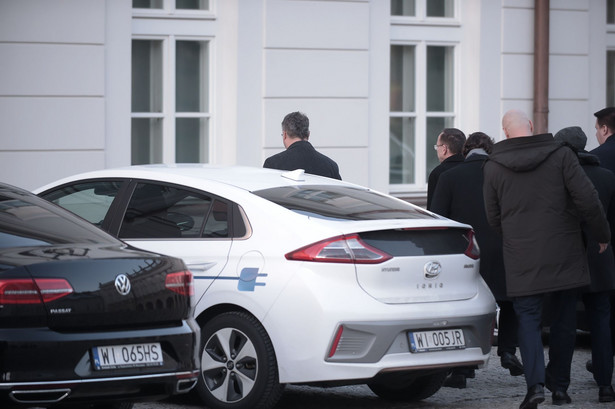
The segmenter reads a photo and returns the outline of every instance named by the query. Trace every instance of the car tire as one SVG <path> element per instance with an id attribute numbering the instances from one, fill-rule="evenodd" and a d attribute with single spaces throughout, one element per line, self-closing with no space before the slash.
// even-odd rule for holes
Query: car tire
<path id="1" fill-rule="evenodd" d="M 228 312 L 217 315 L 201 327 L 201 343 L 200 352 L 201 370 L 196 389 L 206 406 L 212 409 L 268 409 L 273 407 L 281 396 L 284 386 L 279 383 L 277 363 L 272 343 L 264 328 L 254 316 L 244 312 Z"/>
<path id="2" fill-rule="evenodd" d="M 382 398 L 387 400 L 396 401 L 413 402 L 425 399 L 436 393 L 442 386 L 447 375 L 447 371 L 439 371 L 441 372 L 432 373 L 428 375 L 418 376 L 410 376 L 406 374 L 395 375 L 391 374 L 374 382 L 368 383 L 368 387 L 377 395 Z"/>

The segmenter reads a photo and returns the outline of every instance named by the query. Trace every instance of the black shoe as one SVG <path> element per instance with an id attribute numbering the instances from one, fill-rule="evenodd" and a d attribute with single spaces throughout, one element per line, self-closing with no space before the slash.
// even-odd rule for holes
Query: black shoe
<path id="1" fill-rule="evenodd" d="M 466 375 L 451 373 L 453 374 L 448 375 L 443 384 L 444 387 L 448 387 L 453 388 L 462 389 L 466 388 L 467 385 L 466 380 Z"/>
<path id="2" fill-rule="evenodd" d="M 592 360 L 588 360 L 586 363 L 586 370 L 591 373 L 593 373 L 593 365 Z"/>
<path id="3" fill-rule="evenodd" d="M 611 402 L 615 401 L 615 391 L 614 391 L 612 386 L 608 385 L 610 386 L 600 386 L 599 389 L 599 402 Z"/>
<path id="4" fill-rule="evenodd" d="M 524 399 L 519 408 L 520 409 L 536 409 L 538 404 L 545 400 L 544 393 L 544 389 L 542 384 L 536 384 L 529 388 L 527 393 Z"/>
<path id="5" fill-rule="evenodd" d="M 553 405 L 560 405 L 567 404 L 571 403 L 571 399 L 567 392 L 565 391 L 557 390 L 559 391 L 554 391 L 552 394 L 552 401 Z"/>
<path id="6" fill-rule="evenodd" d="M 509 370 L 511 376 L 518 376 L 523 375 L 524 371 L 523 366 L 516 356 L 513 354 L 508 352 L 504 352 L 501 356 L 501 366 L 504 368 Z"/>

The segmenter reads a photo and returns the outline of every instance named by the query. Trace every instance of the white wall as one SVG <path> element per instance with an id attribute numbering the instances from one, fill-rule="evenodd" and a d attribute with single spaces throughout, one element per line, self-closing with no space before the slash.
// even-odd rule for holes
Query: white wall
<path id="1" fill-rule="evenodd" d="M 0 3 L 0 129 L 0 172 L 3 181 L 30 189 L 59 177 L 96 166 L 102 168 L 105 164 L 105 3 L 95 0 L 68 0 L 60 2 L 51 2 L 44 0 L 26 0 L 22 1 L 4 1 Z"/>
<path id="2" fill-rule="evenodd" d="M 206 34 L 212 37 L 212 108 L 213 128 L 212 162 L 261 166 L 265 158 L 283 149 L 279 124 L 286 113 L 300 109 L 311 118 L 311 143 L 338 162 L 343 179 L 384 191 L 388 190 L 388 150 L 389 56 L 391 40 L 403 26 L 392 27 L 388 0 L 214 0 L 215 21 Z M 139 23 L 133 19 L 130 0 L 22 0 L 0 2 L 0 164 L 1 180 L 31 189 L 66 175 L 99 168 L 130 164 L 130 58 L 131 36 Z M 457 89 L 460 127 L 467 132 L 479 130 L 501 139 L 500 117 L 510 107 L 533 112 L 533 36 L 534 0 L 459 0 L 461 35 L 446 27 L 431 27 L 443 41 L 459 42 Z M 615 48 L 615 34 L 606 32 L 604 1 L 578 0 L 551 0 L 549 129 L 554 132 L 565 126 L 581 125 L 588 136 L 588 148 L 595 147 L 593 112 L 602 108 L 605 100 L 606 48 Z M 201 35 L 202 25 L 193 23 L 190 30 Z"/>
<path id="3" fill-rule="evenodd" d="M 365 185 L 369 183 L 368 151 L 369 119 L 368 111 L 370 54 L 370 4 L 366 1 L 296 1 L 270 0 L 265 2 L 263 52 L 263 132 L 261 165 L 265 158 L 284 149 L 282 144 L 280 123 L 287 112 L 302 111 L 310 118 L 311 143 L 319 150 L 337 162 L 343 179 Z"/>

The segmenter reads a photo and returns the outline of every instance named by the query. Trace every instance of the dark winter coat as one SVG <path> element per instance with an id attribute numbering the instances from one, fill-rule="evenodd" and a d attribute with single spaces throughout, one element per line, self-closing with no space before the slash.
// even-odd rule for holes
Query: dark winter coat
<path id="1" fill-rule="evenodd" d="M 609 222 L 611 232 L 615 231 L 615 174 L 609 170 L 600 166 L 600 161 L 596 156 L 583 152 L 579 152 L 578 157 L 583 169 L 593 184 L 597 191 Z M 587 231 L 587 227 L 584 224 L 584 230 L 588 243 L 587 248 L 589 269 L 591 278 L 591 286 L 589 291 L 594 292 L 601 292 L 615 289 L 615 261 L 614 250 L 612 245 L 604 252 L 600 254 L 598 251 L 598 242 L 592 238 Z"/>
<path id="2" fill-rule="evenodd" d="M 320 153 L 306 140 L 302 140 L 293 143 L 284 151 L 267 158 L 264 163 L 263 167 L 268 168 L 284 170 L 288 170 L 303 169 L 307 173 L 328 177 L 341 180 L 337 163 L 325 155 Z"/>
<path id="3" fill-rule="evenodd" d="M 615 173 L 615 135 L 610 135 L 604 143 L 591 151 L 589 153 L 598 157 L 600 161 L 600 166 L 608 169 Z"/>
<path id="4" fill-rule="evenodd" d="M 440 175 L 432 201 L 432 211 L 448 218 L 471 225 L 475 232 L 480 251 L 480 273 L 492 292 L 497 301 L 507 300 L 501 236 L 489 226 L 485 212 L 483 196 L 483 165 L 489 156 L 482 154 L 470 154 L 464 162 Z"/>
<path id="5" fill-rule="evenodd" d="M 581 167 L 575 153 L 569 148 L 554 140 L 550 133 L 532 136 L 507 139 L 496 144 L 484 167 L 484 180 L 483 189 L 487 218 L 491 226 L 502 234 L 507 291 L 510 297 L 538 294 L 586 286 L 590 283 L 587 260 L 580 222 L 584 219 L 593 238 L 602 244 L 610 241 L 610 230 L 596 190 Z"/>
<path id="6" fill-rule="evenodd" d="M 428 180 L 427 205 L 427 209 L 431 211 L 431 204 L 434 192 L 438 182 L 440 175 L 444 172 L 458 165 L 464 161 L 464 156 L 460 154 L 456 154 L 449 157 L 444 160 L 437 166 L 433 169 L 429 175 Z"/>

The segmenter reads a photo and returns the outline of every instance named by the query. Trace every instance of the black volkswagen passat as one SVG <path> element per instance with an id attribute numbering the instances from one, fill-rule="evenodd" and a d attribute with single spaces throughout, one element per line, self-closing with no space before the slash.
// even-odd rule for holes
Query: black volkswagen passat
<path id="1" fill-rule="evenodd" d="M 127 409 L 136 401 L 154 400 L 189 391 L 197 382 L 199 331 L 192 315 L 194 293 L 192 275 L 181 260 L 132 248 L 78 217 L 24 190 L 0 183 L 0 408 L 47 407 L 56 404 L 75 404 L 79 407 Z"/>

